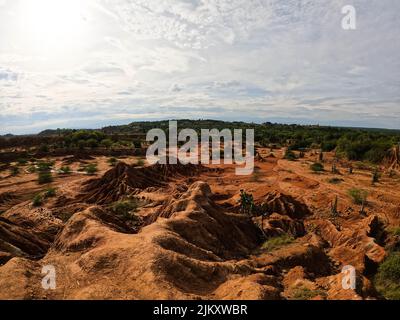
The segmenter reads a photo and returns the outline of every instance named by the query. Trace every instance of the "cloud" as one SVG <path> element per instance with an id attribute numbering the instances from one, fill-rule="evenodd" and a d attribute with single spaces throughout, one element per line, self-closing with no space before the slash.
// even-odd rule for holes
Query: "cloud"
<path id="1" fill-rule="evenodd" d="M 18 73 L 12 71 L 8 69 L 4 69 L 0 68 L 0 81 L 7 81 L 14 82 L 18 80 Z"/>
<path id="2" fill-rule="evenodd" d="M 2 122 L 13 119 L 15 125 L 8 127 L 2 124 L 2 130 L 26 131 L 53 125 L 73 124 L 79 120 L 70 113 L 81 115 L 80 125 L 117 121 L 137 119 L 180 117 L 211 117 L 262 122 L 275 119 L 310 123 L 366 125 L 399 128 L 400 78 L 400 61 L 397 56 L 400 49 L 400 21 L 397 16 L 400 6 L 397 0 L 366 1 L 356 0 L 334 0 L 330 1 L 294 0 L 106 0 L 82 1 L 88 4 L 85 37 L 78 46 L 62 54 L 50 52 L 46 56 L 38 54 L 30 46 L 29 39 L 17 37 L 18 11 L 12 1 L 0 1 L 0 55 L 0 73 Z M 357 30 L 346 31 L 341 28 L 342 5 L 353 4 L 357 11 Z M 29 117 L 37 112 L 45 118 Z M 14 117 L 22 117 L 24 122 L 15 122 Z M 12 10 L 15 16 L 7 15 Z"/>

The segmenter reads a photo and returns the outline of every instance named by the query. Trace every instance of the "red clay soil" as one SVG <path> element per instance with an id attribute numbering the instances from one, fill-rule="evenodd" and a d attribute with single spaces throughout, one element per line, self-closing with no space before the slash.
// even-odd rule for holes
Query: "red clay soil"
<path id="1" fill-rule="evenodd" d="M 387 231 L 400 225 L 400 197 L 398 193 L 396 177 L 383 176 L 378 184 L 371 186 L 371 172 L 355 168 L 353 175 L 340 174 L 341 184 L 329 183 L 336 176 L 329 172 L 315 174 L 308 167 L 313 160 L 309 157 L 295 162 L 282 160 L 281 152 L 276 151 L 276 158 L 258 163 L 258 177 L 239 177 L 234 174 L 234 168 L 229 166 L 216 172 L 200 166 L 166 165 L 135 167 L 122 163 L 109 170 L 105 158 L 99 165 L 102 175 L 95 179 L 73 173 L 69 178 L 56 178 L 57 196 L 36 208 L 28 201 L 22 202 L 6 210 L 0 217 L 0 299 L 291 299 L 297 299 L 308 292 L 307 299 L 376 299 L 380 297 L 371 282 L 378 266 L 385 259 L 389 250 L 400 246 L 400 238 Z M 110 204 L 127 196 L 134 196 L 143 202 L 135 213 L 146 222 L 140 230 L 132 228 L 127 220 L 112 213 L 109 208 Z M 235 212 L 240 188 L 252 193 L 256 204 L 264 214 L 252 217 Z M 19 188 L 33 187 L 32 176 L 3 178 L 2 193 L 14 191 L 17 198 Z M 353 203 L 346 191 L 353 187 L 364 188 L 370 193 L 364 215 L 359 213 L 360 207 Z M 354 291 L 342 288 L 342 268 L 345 264 L 355 266 L 358 285 Z M 56 270 L 56 290 L 44 290 L 41 284 L 42 266 L 53 265 Z M 337 215 L 332 217 L 329 204 L 338 197 Z M 267 247 L 281 236 L 286 236 L 287 243 L 276 242 L 274 247 Z M 328 155 L 325 165 L 330 166 Z"/>
<path id="2" fill-rule="evenodd" d="M 169 181 L 182 177 L 186 177 L 193 176 L 205 170 L 204 167 L 190 164 L 186 165 L 180 164 L 175 165 L 167 164 L 158 164 L 147 167 L 135 167 L 120 161 L 116 166 L 105 173 L 103 177 L 87 181 L 83 186 L 82 194 L 76 198 L 80 202 L 103 204 L 111 203 L 119 200 L 121 197 L 137 193 L 147 188 L 154 187 L 158 188 L 166 186 Z"/>

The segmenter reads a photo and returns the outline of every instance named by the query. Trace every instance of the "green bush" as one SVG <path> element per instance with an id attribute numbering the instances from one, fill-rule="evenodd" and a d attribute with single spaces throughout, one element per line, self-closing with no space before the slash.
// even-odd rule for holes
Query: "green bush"
<path id="1" fill-rule="evenodd" d="M 51 187 L 47 189 L 46 189 L 44 193 L 44 197 L 47 198 L 55 197 L 56 195 L 56 189 Z"/>
<path id="2" fill-rule="evenodd" d="M 39 172 L 38 177 L 38 183 L 41 184 L 51 183 L 53 180 L 53 178 L 51 172 Z"/>
<path id="3" fill-rule="evenodd" d="M 103 140 L 102 140 L 100 144 L 102 144 L 100 145 L 106 148 L 110 148 L 112 146 L 113 142 L 111 139 L 105 139 Z"/>
<path id="4" fill-rule="evenodd" d="M 291 161 L 293 161 L 297 159 L 297 158 L 295 154 L 292 150 L 289 149 L 285 152 L 284 159 Z"/>
<path id="5" fill-rule="evenodd" d="M 386 299 L 393 300 L 400 300 L 400 252 L 395 252 L 390 254 L 380 266 L 374 280 L 376 288 Z"/>
<path id="6" fill-rule="evenodd" d="M 99 145 L 98 141 L 97 140 L 92 138 L 92 139 L 87 140 L 86 143 L 87 146 L 93 149 L 93 148 L 97 148 Z"/>
<path id="7" fill-rule="evenodd" d="M 396 236 L 400 236 L 400 227 L 395 227 L 397 228 L 393 228 L 393 231 L 392 229 L 391 233 Z"/>
<path id="8" fill-rule="evenodd" d="M 98 169 L 96 164 L 87 164 L 89 165 L 85 166 L 85 172 L 89 175 L 94 175 L 97 171 L 98 173 Z"/>
<path id="9" fill-rule="evenodd" d="M 310 169 L 314 172 L 320 172 L 324 171 L 324 167 L 323 164 L 322 164 L 318 162 L 317 163 L 313 163 L 310 167 Z"/>
<path id="10" fill-rule="evenodd" d="M 36 194 L 38 195 L 35 195 L 32 201 L 32 205 L 35 207 L 38 207 L 42 205 L 43 203 L 43 198 L 41 194 Z"/>
<path id="11" fill-rule="evenodd" d="M 107 160 L 107 161 L 110 166 L 115 166 L 118 161 L 115 157 L 112 157 Z"/>
<path id="12" fill-rule="evenodd" d="M 41 145 L 39 148 L 39 152 L 45 153 L 49 152 L 49 149 L 47 145 L 45 144 Z"/>
<path id="13" fill-rule="evenodd" d="M 33 165 L 32 165 L 28 167 L 27 170 L 29 173 L 35 173 L 36 171 L 36 167 Z"/>
<path id="14" fill-rule="evenodd" d="M 54 164 L 54 162 L 50 162 L 40 161 L 37 165 L 39 173 L 40 172 L 49 172 L 52 168 Z"/>
<path id="15" fill-rule="evenodd" d="M 17 164 L 22 166 L 27 164 L 28 160 L 23 158 L 21 158 L 17 160 Z"/>
<path id="16" fill-rule="evenodd" d="M 264 250 L 271 251 L 277 249 L 278 249 L 286 245 L 293 243 L 294 239 L 294 238 L 286 234 L 283 235 L 271 238 L 265 241 L 261 248 Z"/>
<path id="17" fill-rule="evenodd" d="M 294 300 L 309 300 L 315 297 L 319 296 L 326 297 L 326 292 L 323 291 L 319 289 L 315 290 L 312 290 L 308 288 L 304 287 L 299 287 L 294 290 L 293 297 Z"/>
<path id="18" fill-rule="evenodd" d="M 70 174 L 71 172 L 71 168 L 68 166 L 62 166 L 60 169 L 60 173 L 63 174 Z"/>
<path id="19" fill-rule="evenodd" d="M 353 189 L 348 190 L 348 194 L 352 199 L 355 204 L 360 205 L 364 204 L 367 202 L 368 192 L 365 190 L 355 188 L 351 188 Z"/>
<path id="20" fill-rule="evenodd" d="M 130 200 L 126 200 L 115 202 L 111 207 L 111 211 L 116 215 L 120 217 L 125 220 L 136 220 L 137 218 L 134 214 L 138 207 L 137 201 L 132 199 L 128 199 Z"/>

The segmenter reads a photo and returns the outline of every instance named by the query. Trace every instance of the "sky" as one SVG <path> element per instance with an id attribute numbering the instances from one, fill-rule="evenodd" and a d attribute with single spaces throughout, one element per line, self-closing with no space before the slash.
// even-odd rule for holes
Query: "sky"
<path id="1" fill-rule="evenodd" d="M 0 0 L 0 134 L 12 133 L 17 134 L 34 133 L 49 128 L 93 128 L 142 120 L 192 118 L 293 123 L 367 127 L 400 128 L 400 0 L 144 0 Z M 356 30 L 343 30 L 342 25 L 344 5 L 352 5 L 356 10 Z"/>

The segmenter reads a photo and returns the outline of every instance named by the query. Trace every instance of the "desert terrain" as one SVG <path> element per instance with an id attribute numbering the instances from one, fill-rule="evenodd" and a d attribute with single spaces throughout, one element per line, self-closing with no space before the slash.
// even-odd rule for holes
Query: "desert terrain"
<path id="1" fill-rule="evenodd" d="M 105 156 L 54 157 L 45 161 L 51 162 L 51 181 L 38 184 L 35 162 L 19 164 L 19 173 L 0 172 L 0 299 L 263 299 L 301 299 L 348 299 L 355 300 L 384 298 L 375 279 L 380 266 L 389 254 L 400 247 L 400 193 L 399 188 L 400 174 L 383 170 L 378 182 L 371 184 L 371 169 L 348 161 L 336 161 L 333 151 L 324 153 L 323 170 L 311 170 L 310 166 L 319 159 L 319 151 L 309 150 L 294 161 L 284 159 L 285 148 L 258 148 L 254 173 L 249 176 L 236 176 L 234 165 L 148 165 L 143 157 L 126 156 L 111 160 Z M 49 265 L 54 266 L 56 273 L 56 289 L 44 290 L 42 268 Z M 355 289 L 343 288 L 343 266 L 353 266 L 357 272 Z M 241 190 L 253 196 L 252 211 L 244 212 L 241 203 Z M 369 196 L 361 204 L 348 190 L 362 190 Z M 98 171 L 87 174 L 81 167 L 95 165 Z M 59 171 L 67 165 L 68 172 Z"/>

